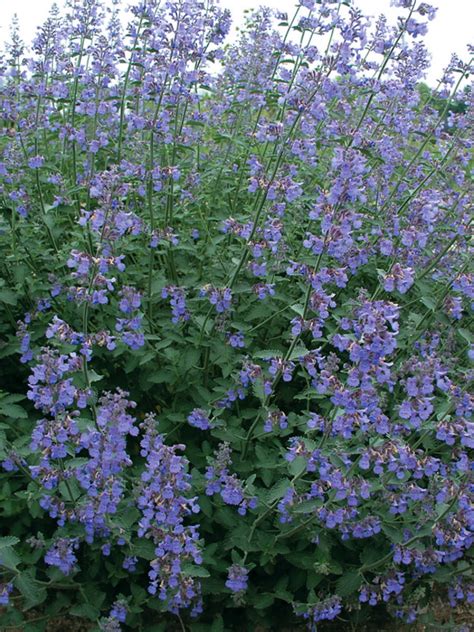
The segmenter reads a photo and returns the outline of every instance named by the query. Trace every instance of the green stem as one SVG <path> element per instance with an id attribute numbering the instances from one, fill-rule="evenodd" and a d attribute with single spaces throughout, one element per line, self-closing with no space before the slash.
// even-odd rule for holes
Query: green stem
<path id="1" fill-rule="evenodd" d="M 140 16 L 140 20 L 137 29 L 135 37 L 132 45 L 130 57 L 124 79 L 120 108 L 119 132 L 117 154 L 117 162 L 120 163 L 122 153 L 123 131 L 125 112 L 125 103 L 129 79 L 136 46 L 139 38 L 143 21 L 143 12 Z"/>
<path id="2" fill-rule="evenodd" d="M 393 45 L 386 55 L 375 80 L 379 81 L 380 80 L 387 66 L 387 65 L 406 30 L 407 25 L 409 20 L 413 14 L 417 0 L 413 0 L 409 13 Z M 372 91 L 357 125 L 351 137 L 349 147 L 353 143 L 357 133 L 360 129 L 364 121 L 373 100 L 377 92 L 373 89 Z"/>

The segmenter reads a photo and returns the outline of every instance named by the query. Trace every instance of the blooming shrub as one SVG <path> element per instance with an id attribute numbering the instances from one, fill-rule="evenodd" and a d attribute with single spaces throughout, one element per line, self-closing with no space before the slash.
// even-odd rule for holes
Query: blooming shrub
<path id="1" fill-rule="evenodd" d="M 373 24 L 347 2 L 302 0 L 291 18 L 263 8 L 250 13 L 235 42 L 225 44 L 231 17 L 211 0 L 135 1 L 129 10 L 95 0 L 68 1 L 64 15 L 55 8 L 27 50 L 15 30 L 0 67 L 1 319 L 1 474 L 0 605 L 3 625 L 22 626 L 30 608 L 88 618 L 104 630 L 171 630 L 175 624 L 195 632 L 254 629 L 260 621 L 274 630 L 299 621 L 313 630 L 320 621 L 360 622 L 387 612 L 411 623 L 436 593 L 446 594 L 452 605 L 474 597 L 468 556 L 473 539 L 472 427 L 472 310 L 474 289 L 470 259 L 471 90 L 463 88 L 470 67 L 454 57 L 435 93 L 418 86 L 430 61 L 420 38 L 436 11 L 423 1 L 399 0 L 400 21 L 392 27 L 382 16 Z M 41 621 L 27 624 L 29 630 L 43 630 Z"/>

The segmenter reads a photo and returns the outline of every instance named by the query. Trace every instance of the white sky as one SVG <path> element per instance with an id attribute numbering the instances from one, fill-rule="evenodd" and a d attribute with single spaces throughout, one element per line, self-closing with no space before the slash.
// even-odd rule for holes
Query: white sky
<path id="1" fill-rule="evenodd" d="M 456 52 L 462 59 L 467 59 L 466 45 L 474 42 L 474 0 L 427 0 L 431 4 L 438 7 L 436 19 L 430 23 L 430 29 L 425 41 L 432 56 L 432 67 L 428 76 L 428 83 L 434 84 L 449 61 L 452 52 Z M 20 20 L 23 38 L 27 41 L 34 35 L 35 29 L 46 17 L 53 0 L 0 0 L 0 43 L 8 39 L 9 25 L 12 17 L 16 12 Z M 221 0 L 221 5 L 230 9 L 232 13 L 234 24 L 241 22 L 244 10 L 261 5 L 271 6 L 291 14 L 295 3 L 293 0 Z M 390 0 L 355 0 L 354 4 L 360 8 L 365 15 L 377 16 L 383 12 L 393 21 L 399 10 L 390 7 Z M 57 2 L 61 6 L 61 0 Z"/>

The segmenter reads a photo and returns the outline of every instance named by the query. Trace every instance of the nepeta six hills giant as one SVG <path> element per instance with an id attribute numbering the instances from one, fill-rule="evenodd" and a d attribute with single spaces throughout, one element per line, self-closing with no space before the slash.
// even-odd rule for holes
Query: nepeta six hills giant
<path id="1" fill-rule="evenodd" d="M 471 63 L 454 57 L 434 89 L 422 82 L 430 60 L 422 39 L 437 11 L 424 1 L 396 0 L 398 22 L 366 18 L 352 3 L 335 0 L 301 0 L 289 16 L 263 7 L 247 14 L 245 25 L 230 37 L 231 15 L 212 0 L 67 1 L 63 11 L 54 6 L 29 47 L 22 42 L 15 25 L 0 64 L 0 445 L 0 618 L 6 629 L 44 630 L 46 618 L 63 614 L 90 619 L 92 629 L 208 632 L 303 627 L 355 625 L 392 615 L 406 622 L 430 621 L 426 606 L 440 594 L 453 606 L 474 599 L 469 557 L 473 536 L 472 309 L 474 302 L 472 258 L 472 93 L 468 81 Z"/>

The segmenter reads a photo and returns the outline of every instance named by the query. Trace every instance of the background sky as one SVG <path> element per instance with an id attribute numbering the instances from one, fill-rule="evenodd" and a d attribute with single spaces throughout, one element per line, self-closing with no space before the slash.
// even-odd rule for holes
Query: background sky
<path id="1" fill-rule="evenodd" d="M 449 61 L 452 52 L 456 52 L 461 58 L 467 59 L 466 45 L 474 42 L 474 0 L 427 0 L 438 8 L 437 18 L 429 24 L 430 30 L 425 40 L 432 57 L 432 67 L 428 75 L 428 83 L 435 84 L 443 69 Z M 21 25 L 22 35 L 25 41 L 29 41 L 33 35 L 36 28 L 46 17 L 53 0 L 0 0 L 0 43 L 8 39 L 9 25 L 12 17 L 17 12 Z M 295 3 L 291 0 L 221 0 L 221 5 L 230 9 L 232 13 L 234 24 L 241 22 L 244 10 L 261 5 L 271 6 L 291 14 Z M 394 22 L 398 10 L 390 6 L 390 0 L 355 0 L 355 4 L 367 15 L 377 16 L 384 12 Z M 62 5 L 62 0 L 58 0 L 58 4 Z"/>

